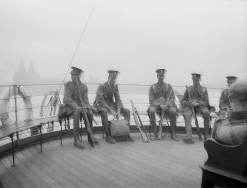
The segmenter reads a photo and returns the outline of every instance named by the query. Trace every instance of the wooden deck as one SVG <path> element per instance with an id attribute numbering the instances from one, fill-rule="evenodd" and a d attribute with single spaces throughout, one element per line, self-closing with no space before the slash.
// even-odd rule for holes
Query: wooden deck
<path id="1" fill-rule="evenodd" d="M 63 146 L 60 146 L 60 140 L 52 140 L 43 143 L 43 151 L 41 154 L 39 145 L 35 145 L 16 152 L 16 167 L 12 167 L 12 156 L 8 155 L 0 159 L 0 179 L 5 187 L 21 187 L 25 188 L 32 187 L 66 187 L 64 188 L 76 187 L 168 187 L 166 188 L 179 187 L 183 188 L 190 187 L 200 187 L 202 170 L 198 166 L 203 164 L 207 158 L 207 154 L 203 146 L 203 141 L 199 141 L 197 135 L 193 135 L 196 141 L 195 144 L 187 145 L 182 141 L 183 135 L 178 135 L 179 142 L 172 141 L 168 133 L 163 140 L 147 143 L 143 143 L 139 133 L 132 133 L 136 142 L 119 142 L 113 145 L 106 143 L 101 134 L 95 136 L 100 140 L 100 145 L 92 149 L 86 140 L 87 138 L 84 134 L 83 138 L 86 148 L 82 150 L 73 147 L 73 137 L 63 139 Z"/>

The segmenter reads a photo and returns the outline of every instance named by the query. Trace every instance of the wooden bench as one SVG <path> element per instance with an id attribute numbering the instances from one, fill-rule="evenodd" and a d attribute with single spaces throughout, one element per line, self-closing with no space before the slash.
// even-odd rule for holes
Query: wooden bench
<path id="1" fill-rule="evenodd" d="M 19 132 L 36 127 L 40 130 L 40 139 L 41 153 L 42 151 L 42 126 L 47 123 L 50 122 L 57 122 L 58 120 L 58 116 L 51 116 L 47 117 L 42 117 L 38 119 L 33 119 L 29 120 L 19 121 L 19 122 L 7 125 L 4 125 L 0 126 L 0 139 L 10 136 L 12 144 L 12 150 L 13 162 L 13 166 L 15 166 L 14 149 L 15 149 L 13 137 L 14 137 L 14 134 L 17 134 L 17 136 Z M 62 131 L 62 128 L 61 129 Z"/>
<path id="2" fill-rule="evenodd" d="M 247 187 L 247 136 L 244 141 L 240 144 L 236 146 L 229 146 L 221 144 L 217 142 L 213 139 L 208 139 L 204 144 L 205 149 L 208 154 L 208 159 L 203 166 L 199 167 L 202 169 L 202 181 L 201 186 L 202 188 L 209 187 L 214 187 L 214 184 L 222 185 L 228 187 Z"/>

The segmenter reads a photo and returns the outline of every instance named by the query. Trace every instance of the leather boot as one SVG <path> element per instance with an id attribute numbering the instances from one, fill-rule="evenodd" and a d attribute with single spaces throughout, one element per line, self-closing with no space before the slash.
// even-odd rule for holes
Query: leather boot
<path id="1" fill-rule="evenodd" d="M 129 134 L 128 139 L 129 137 L 129 141 L 134 142 L 133 136 L 132 138 Z"/>
<path id="2" fill-rule="evenodd" d="M 115 144 L 116 142 L 111 136 L 107 136 L 106 138 L 106 142 L 110 143 L 111 144 Z"/>
<path id="3" fill-rule="evenodd" d="M 186 138 L 183 139 L 183 141 L 187 144 L 193 144 L 195 142 L 193 138 L 192 137 L 192 126 L 190 124 L 186 124 L 185 127 L 187 135 Z"/>
<path id="4" fill-rule="evenodd" d="M 78 140 L 76 141 L 75 139 L 74 144 L 74 146 L 78 148 L 79 149 L 84 149 L 84 147 L 82 143 L 83 142 Z"/>
<path id="5" fill-rule="evenodd" d="M 171 136 L 172 140 L 177 141 L 179 141 L 176 136 L 176 116 L 172 117 L 170 117 L 170 121 L 171 123 L 170 127 L 171 131 Z"/>
<path id="6" fill-rule="evenodd" d="M 151 141 L 155 141 L 156 140 L 156 136 L 153 134 L 152 133 L 149 137 Z"/>

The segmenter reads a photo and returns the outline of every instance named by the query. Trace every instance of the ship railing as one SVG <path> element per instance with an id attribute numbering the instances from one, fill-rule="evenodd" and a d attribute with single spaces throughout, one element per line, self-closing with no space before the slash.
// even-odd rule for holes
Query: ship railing
<path id="1" fill-rule="evenodd" d="M 0 115 L 1 119 L 0 124 L 0 156 L 11 151 L 11 150 L 17 146 L 22 146 L 38 142 L 42 142 L 42 139 L 51 139 L 55 137 L 60 137 L 65 133 L 61 133 L 60 123 L 54 123 L 54 124 L 51 130 L 51 122 L 58 122 L 57 114 L 59 106 L 62 102 L 64 88 L 63 84 L 24 84 L 22 85 L 8 85 L 0 86 Z M 140 115 L 144 125 L 150 127 L 150 123 L 147 114 L 147 110 L 149 105 L 148 100 L 149 102 L 148 96 L 150 85 L 132 84 L 118 84 L 122 101 L 125 107 L 126 108 L 131 109 L 130 101 L 133 101 Z M 210 104 L 216 107 L 218 106 L 219 96 L 223 88 L 207 88 L 209 92 Z M 98 85 L 98 83 L 86 83 L 89 91 L 89 100 L 91 104 L 94 102 Z M 97 131 L 102 131 L 101 119 L 98 115 L 95 119 L 98 125 L 93 129 Z M 184 120 L 180 113 L 177 123 L 181 125 L 183 132 L 184 130 Z M 173 86 L 174 90 L 179 90 L 183 94 L 185 90 L 185 86 Z M 51 98 L 55 96 L 59 96 L 55 105 L 51 105 Z M 135 125 L 134 118 L 131 118 L 131 128 L 135 130 Z M 176 105 L 180 107 L 179 97 L 177 95 Z M 72 134 L 72 130 L 67 130 L 67 134 Z M 210 91 L 214 94 L 210 97 Z M 66 128 L 62 125 L 62 129 Z M 20 90 L 24 93 L 18 92 Z M 27 100 L 29 103 L 25 104 Z M 14 137 L 16 134 L 16 140 Z"/>

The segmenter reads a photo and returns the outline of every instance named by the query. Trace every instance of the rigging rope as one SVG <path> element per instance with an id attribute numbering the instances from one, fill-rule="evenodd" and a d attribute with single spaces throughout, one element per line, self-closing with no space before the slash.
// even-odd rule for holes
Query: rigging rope
<path id="1" fill-rule="evenodd" d="M 89 22 L 91 18 L 93 12 L 95 8 L 96 4 L 98 0 L 96 0 L 96 1 L 90 14 L 85 27 L 84 28 L 78 43 L 74 53 L 71 60 L 68 68 L 66 72 L 65 76 L 63 80 L 63 84 L 61 86 L 59 90 L 59 94 L 60 92 L 60 91 L 63 85 L 64 85 L 64 81 L 65 81 L 67 75 L 73 61 L 76 54 L 81 41 L 86 29 Z"/>

